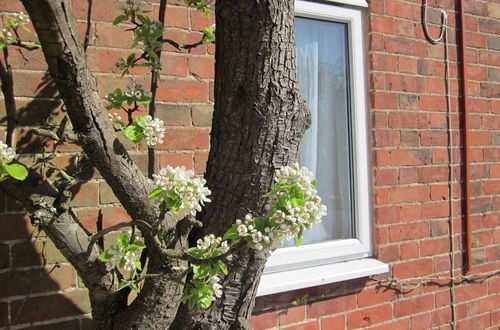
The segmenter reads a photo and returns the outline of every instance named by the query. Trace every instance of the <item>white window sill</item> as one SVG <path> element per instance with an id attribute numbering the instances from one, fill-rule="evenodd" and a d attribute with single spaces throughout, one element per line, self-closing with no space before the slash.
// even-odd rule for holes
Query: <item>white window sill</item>
<path id="1" fill-rule="evenodd" d="M 368 5 L 366 1 L 364 0 L 327 0 L 325 1 L 331 2 L 343 4 L 351 5 L 353 6 L 368 7 Z"/>
<path id="2" fill-rule="evenodd" d="M 380 274 L 384 274 L 389 272 L 389 266 L 382 262 L 372 258 L 361 259 L 334 263 L 310 267 L 265 274 L 262 277 L 257 292 L 257 296 L 262 296 L 282 292 L 343 281 Z"/>

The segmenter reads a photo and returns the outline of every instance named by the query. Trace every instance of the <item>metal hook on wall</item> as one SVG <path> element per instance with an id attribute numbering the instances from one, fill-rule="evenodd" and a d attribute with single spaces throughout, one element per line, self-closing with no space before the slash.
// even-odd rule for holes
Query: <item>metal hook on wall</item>
<path id="1" fill-rule="evenodd" d="M 422 9 L 422 22 L 423 28 L 425 35 L 429 42 L 433 43 L 431 44 L 436 44 L 440 42 L 444 38 L 446 34 L 447 24 L 447 14 L 445 10 L 441 8 L 441 28 L 440 33 L 437 39 L 434 39 L 430 34 L 428 30 L 427 21 L 427 0 L 423 0 Z"/>

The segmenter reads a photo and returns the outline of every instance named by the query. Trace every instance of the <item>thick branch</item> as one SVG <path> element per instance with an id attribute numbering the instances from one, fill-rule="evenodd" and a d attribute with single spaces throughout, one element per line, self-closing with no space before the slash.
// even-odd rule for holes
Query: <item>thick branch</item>
<path id="1" fill-rule="evenodd" d="M 8 48 L 6 47 L 3 49 L 5 65 L 1 60 L 0 63 L 0 80 L 2 92 L 4 96 L 4 101 L 6 109 L 7 121 L 7 125 L 6 144 L 12 147 L 14 130 L 17 125 L 16 105 L 14 93 L 14 84 L 12 72 L 12 69 L 9 63 L 9 57 Z"/>
<path id="2" fill-rule="evenodd" d="M 78 136 L 83 149 L 112 189 L 116 196 L 133 219 L 142 219 L 151 224 L 161 223 L 162 229 L 162 239 L 169 248 L 180 249 L 182 245 L 187 245 L 177 235 L 175 225 L 177 221 L 174 216 L 167 216 L 159 222 L 159 210 L 147 197 L 150 190 L 147 180 L 131 159 L 124 147 L 114 135 L 112 126 L 100 101 L 95 81 L 88 68 L 86 56 L 66 1 L 62 0 L 22 0 L 38 35 L 50 73 L 66 106 L 74 131 Z M 125 328 L 129 326 L 142 328 L 152 326 L 166 328 L 177 311 L 183 286 L 177 283 L 154 282 L 146 280 L 145 286 L 138 297 L 123 316 L 120 322 Z M 146 231 L 144 234 L 150 257 L 150 270 L 157 272 L 166 271 L 169 265 L 155 249 L 153 238 Z M 156 314 L 163 314 L 162 322 L 151 320 Z M 158 299 L 171 302 L 167 305 L 159 304 Z M 139 311 L 146 311 L 141 316 Z"/>
<path id="3" fill-rule="evenodd" d="M 99 319 L 111 317 L 102 313 L 106 314 L 111 310 L 120 310 L 126 307 L 126 292 L 116 292 L 118 281 L 116 273 L 111 271 L 106 264 L 98 260 L 99 252 L 95 247 L 87 253 L 86 248 L 90 242 L 90 238 L 74 216 L 73 212 L 67 211 L 60 212 L 61 210 L 57 208 L 59 195 L 53 186 L 46 182 L 42 181 L 38 175 L 31 171 L 27 179 L 21 182 L 11 178 L 6 179 L 0 182 L 0 191 L 17 199 L 30 214 L 31 221 L 42 229 L 56 245 L 61 252 L 75 268 L 89 290 L 91 302 L 96 307 L 93 311 L 94 316 Z M 105 310 L 97 308 L 98 306 L 108 306 Z"/>

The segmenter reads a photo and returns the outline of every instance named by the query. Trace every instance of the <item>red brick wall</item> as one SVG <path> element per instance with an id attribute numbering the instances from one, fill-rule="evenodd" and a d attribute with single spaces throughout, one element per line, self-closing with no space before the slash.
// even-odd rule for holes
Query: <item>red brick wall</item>
<path id="1" fill-rule="evenodd" d="M 372 163 L 375 253 L 378 259 L 389 264 L 395 279 L 450 277 L 450 244 L 448 224 L 449 209 L 448 182 L 448 141 L 446 112 L 444 44 L 432 45 L 426 41 L 421 23 L 421 0 L 372 0 L 367 11 L 367 29 Z M 367 327 L 371 329 L 451 329 L 452 316 L 449 280 L 439 280 L 437 284 L 407 286 L 395 291 L 367 278 L 259 298 L 253 322 L 256 329 L 337 329 Z M 468 87 L 470 99 L 472 215 L 472 246 L 473 274 L 490 274 L 500 268 L 500 100 L 500 5 L 491 1 L 466 1 Z M 463 233 L 461 202 L 463 191 L 461 164 L 463 158 L 459 111 L 459 83 L 458 42 L 458 1 L 429 1 L 428 19 L 431 33 L 435 38 L 439 33 L 439 12 L 432 9 L 437 3 L 449 12 L 450 68 L 450 83 L 455 163 L 454 170 L 454 238 L 456 275 L 462 264 Z M 500 280 L 497 275 L 475 284 L 460 283 L 455 286 L 456 324 L 458 329 L 497 329 L 500 323 Z M 421 280 L 408 282 L 417 285 Z"/>
<path id="2" fill-rule="evenodd" d="M 448 277 L 450 273 L 448 218 L 448 166 L 444 79 L 443 44 L 433 46 L 425 40 L 421 24 L 420 0 L 372 0 L 367 11 L 367 30 L 373 195 L 375 252 L 378 259 L 391 265 L 392 276 L 399 279 Z M 450 328 L 451 317 L 449 280 L 438 281 L 440 285 L 405 286 L 397 290 L 378 285 L 376 281 L 365 278 L 258 298 L 253 323 L 256 329 L 284 328 L 299 329 L 337 329 L 362 327 L 402 329 Z M 473 248 L 474 274 L 488 274 L 499 269 L 500 251 L 500 43 L 500 5 L 489 1 L 466 0 L 469 74 L 468 84 L 471 108 Z M 66 329 L 90 328 L 88 297 L 75 272 L 45 236 L 30 225 L 15 202 L 0 195 L 0 279 L 0 328 L 9 325 L 35 329 L 60 327 Z M 162 57 L 163 67 L 159 93 L 158 116 L 167 123 L 167 139 L 158 152 L 158 164 L 184 165 L 202 174 L 207 156 L 213 96 L 213 45 L 196 47 L 189 54 L 167 47 Z M 62 116 L 53 85 L 44 76 L 46 68 L 41 53 L 14 50 L 11 54 L 15 75 L 15 87 L 22 129 L 18 133 L 17 150 L 29 154 L 40 150 L 47 141 L 34 142 L 28 128 L 41 124 L 52 112 L 57 119 Z M 129 54 L 128 34 L 109 22 L 118 14 L 110 0 L 94 0 L 88 57 L 102 96 L 128 81 L 112 71 L 117 58 Z M 500 325 L 500 279 L 496 276 L 475 284 L 459 284 L 455 286 L 456 318 L 459 329 L 493 329 Z M 79 216 L 90 230 L 97 229 L 98 209 L 102 209 L 104 226 L 125 220 L 127 216 L 99 175 L 95 172 L 88 182 L 76 188 L 73 204 Z M 167 8 L 168 36 L 182 42 L 197 42 L 199 28 L 212 24 L 196 11 L 186 9 L 180 0 L 175 0 Z M 455 153 L 457 164 L 463 160 L 459 139 L 461 120 L 458 115 L 459 75 L 456 46 L 458 17 L 453 11 L 456 1 L 438 1 L 450 14 L 450 67 Z M 454 232 L 456 270 L 462 265 L 462 228 L 460 197 L 463 191 L 461 167 L 457 165 L 454 170 Z M 73 8 L 82 34 L 86 28 L 86 1 L 73 1 Z M 71 163 L 77 149 L 65 145 L 56 161 L 61 167 Z M 8 12 L 23 10 L 18 0 L 0 0 L 0 10 Z M 145 146 L 132 147 L 131 154 L 146 169 Z M 148 83 L 149 78 L 144 70 L 137 70 L 136 81 Z M 439 13 L 430 9 L 428 18 L 431 23 L 439 23 Z M 6 117 L 3 102 L 0 106 L 0 119 Z M 437 26 L 431 24 L 431 33 L 437 35 Z M 5 126 L 0 126 L 0 137 L 4 136 Z"/>

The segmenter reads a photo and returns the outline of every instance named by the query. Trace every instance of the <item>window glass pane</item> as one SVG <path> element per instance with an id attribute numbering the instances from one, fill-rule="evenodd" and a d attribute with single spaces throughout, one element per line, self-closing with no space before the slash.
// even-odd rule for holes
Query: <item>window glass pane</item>
<path id="1" fill-rule="evenodd" d="M 320 242 L 335 239 L 354 238 L 354 215 L 352 195 L 352 158 L 350 125 L 348 33 L 348 25 L 343 23 L 296 17 L 296 38 L 297 48 L 298 78 L 302 95 L 306 100 L 312 115 L 312 125 L 307 131 L 301 146 L 299 158 L 299 163 L 313 171 L 316 175 L 318 182 L 318 192 L 328 209 L 328 214 L 321 224 L 316 225 L 304 235 L 303 244 Z"/>

